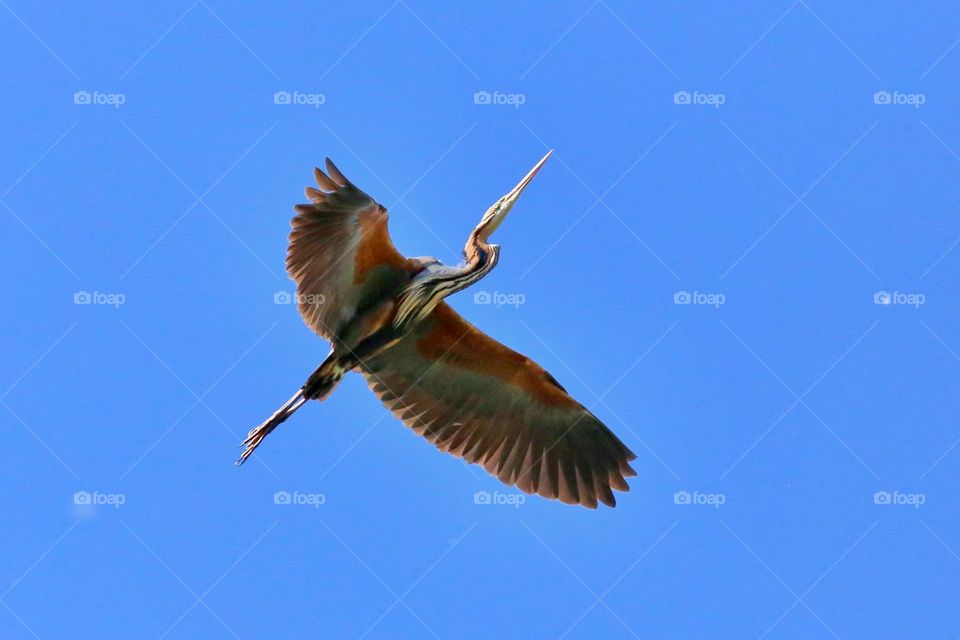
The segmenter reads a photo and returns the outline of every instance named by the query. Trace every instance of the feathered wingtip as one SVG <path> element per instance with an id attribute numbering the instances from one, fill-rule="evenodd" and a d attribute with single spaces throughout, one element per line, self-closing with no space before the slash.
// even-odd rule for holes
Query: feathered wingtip
<path id="1" fill-rule="evenodd" d="M 355 188 L 354 186 L 344 175 L 329 158 L 325 158 L 326 173 L 318 167 L 314 167 L 314 177 L 316 182 L 320 189 L 309 186 L 305 187 L 305 195 L 314 205 L 321 204 L 326 201 L 329 194 L 348 187 Z"/>
<path id="2" fill-rule="evenodd" d="M 352 187 L 352 184 L 336 166 L 328 156 L 325 160 L 325 164 L 329 175 L 338 187 Z"/>
<path id="3" fill-rule="evenodd" d="M 339 186 L 318 167 L 314 167 L 314 176 L 318 186 L 319 186 L 326 191 L 335 191 Z"/>

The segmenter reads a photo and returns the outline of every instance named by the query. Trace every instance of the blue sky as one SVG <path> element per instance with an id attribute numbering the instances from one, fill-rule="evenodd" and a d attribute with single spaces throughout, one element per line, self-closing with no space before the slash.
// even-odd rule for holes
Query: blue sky
<path id="1" fill-rule="evenodd" d="M 960 634 L 960 530 L 956 504 L 960 464 L 960 304 L 957 297 L 960 226 L 960 6 L 950 2 L 845 4 L 808 0 L 761 3 L 448 3 L 405 0 L 363 3 L 53 3 L 2 0 L 0 214 L 3 357 L 0 361 L 0 509 L 0 638 L 598 638 L 953 638 Z M 511 187 L 549 147 L 557 151 L 499 232 L 501 263 L 488 278 L 450 302 L 489 334 L 539 361 L 637 451 L 637 476 L 615 510 L 590 511 L 517 494 L 480 470 L 436 451 L 390 416 L 357 376 L 349 376 L 325 404 L 312 403 L 271 436 L 250 465 L 233 468 L 240 438 L 295 391 L 328 350 L 275 295 L 293 290 L 282 269 L 289 219 L 314 166 L 329 154 L 350 178 L 391 210 L 391 233 L 401 251 L 451 262 L 484 209 Z"/>

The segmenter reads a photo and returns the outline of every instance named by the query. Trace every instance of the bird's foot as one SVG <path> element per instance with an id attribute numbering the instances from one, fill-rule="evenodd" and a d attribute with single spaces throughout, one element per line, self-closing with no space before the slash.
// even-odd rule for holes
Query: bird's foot
<path id="1" fill-rule="evenodd" d="M 246 447 L 235 464 L 239 467 L 249 458 L 264 439 L 268 435 L 278 426 L 284 422 L 289 416 L 305 402 L 301 391 L 292 398 L 268 419 L 260 425 L 250 430 L 246 438 L 239 446 Z"/>
<path id="2" fill-rule="evenodd" d="M 278 414 L 274 414 L 270 419 L 249 432 L 246 438 L 241 444 L 245 449 L 236 462 L 237 467 L 241 465 L 250 457 L 266 436 L 282 422 L 277 420 Z"/>

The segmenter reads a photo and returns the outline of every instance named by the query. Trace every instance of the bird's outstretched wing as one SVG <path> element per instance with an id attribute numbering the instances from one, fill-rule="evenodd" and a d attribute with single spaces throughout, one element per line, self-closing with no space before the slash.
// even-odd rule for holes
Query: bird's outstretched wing
<path id="1" fill-rule="evenodd" d="M 369 196 L 350 183 L 328 158 L 326 166 L 329 176 L 318 168 L 313 171 L 320 190 L 308 186 L 305 193 L 312 203 L 294 206 L 297 213 L 292 220 L 286 264 L 287 272 L 297 284 L 297 298 L 299 310 L 306 323 L 322 337 L 332 340 L 340 338 L 359 310 L 377 301 L 370 298 L 388 296 L 409 277 L 409 272 L 422 269 L 421 264 L 414 265 L 400 254 L 391 241 L 387 227 L 388 212 Z"/>
<path id="2" fill-rule="evenodd" d="M 611 489 L 628 491 L 624 477 L 636 475 L 628 462 L 636 457 L 598 418 L 571 397 L 551 375 L 530 359 L 502 345 L 467 322 L 445 303 L 441 303 L 421 324 L 399 342 L 377 356 L 365 360 L 361 368 L 372 390 L 397 417 L 440 449 L 479 465 L 508 485 L 514 485 L 526 492 L 596 509 L 598 500 L 611 507 L 616 503 Z"/>

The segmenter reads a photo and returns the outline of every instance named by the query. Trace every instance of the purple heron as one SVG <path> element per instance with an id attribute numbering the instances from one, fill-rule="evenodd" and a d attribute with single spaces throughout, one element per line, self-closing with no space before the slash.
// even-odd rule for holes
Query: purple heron
<path id="1" fill-rule="evenodd" d="M 286 261 L 287 272 L 296 283 L 298 310 L 309 327 L 332 344 L 331 352 L 294 395 L 264 423 L 249 431 L 238 466 L 249 457 L 269 434 L 309 400 L 324 400 L 348 371 L 358 371 L 389 410 L 412 430 L 446 452 L 482 466 L 506 484 L 562 502 L 596 509 L 598 501 L 612 507 L 616 504 L 612 490 L 629 491 L 625 478 L 636 474 L 628 463 L 636 456 L 591 412 L 570 396 L 557 380 L 535 362 L 499 343 L 463 319 L 443 299 L 484 278 L 497 265 L 501 247 L 488 242 L 551 153 L 546 154 L 516 186 L 489 208 L 466 240 L 463 265 L 447 267 L 434 258 L 406 258 L 395 249 L 387 229 L 387 210 L 351 183 L 328 158 L 325 173 L 316 167 L 313 174 L 320 189 L 306 187 L 309 204 L 296 204 Z"/>

